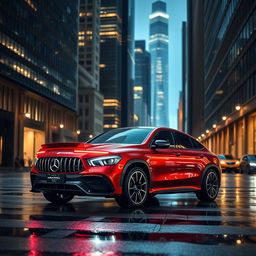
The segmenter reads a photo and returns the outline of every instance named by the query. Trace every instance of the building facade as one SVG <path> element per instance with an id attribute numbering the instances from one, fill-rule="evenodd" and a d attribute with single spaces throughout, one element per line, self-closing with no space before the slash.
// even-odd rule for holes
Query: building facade
<path id="1" fill-rule="evenodd" d="M 145 46 L 146 43 L 145 40 L 136 40 L 135 43 L 135 50 L 134 48 L 135 56 L 135 73 L 134 96 L 134 107 L 135 121 L 135 125 L 140 126 L 149 126 L 151 118 L 151 62 L 150 53 L 146 51 Z"/>
<path id="2" fill-rule="evenodd" d="M 204 72 L 204 126 L 199 137 L 213 152 L 223 154 L 233 154 L 234 156 L 241 157 L 245 154 L 256 154 L 256 66 L 256 2 L 252 0 L 231 0 L 229 1 L 202 1 L 199 8 L 203 8 L 203 27 L 204 55 L 204 60 L 203 64 Z M 195 6 L 195 1 L 191 1 Z"/>
<path id="3" fill-rule="evenodd" d="M 151 105 L 152 125 L 157 126 L 169 126 L 169 86 L 168 75 L 169 71 L 168 62 L 168 50 L 169 46 L 168 31 L 169 16 L 166 12 L 166 3 L 159 0 L 152 3 L 152 13 L 149 17 L 150 21 L 150 33 L 149 46 L 151 57 Z"/>
<path id="4" fill-rule="evenodd" d="M 100 91 L 104 97 L 104 129 L 119 128 L 117 127 L 133 125 L 133 96 L 134 74 L 133 53 L 134 35 L 134 0 L 102 0 L 101 3 L 100 18 L 101 20 L 100 31 Z"/>
<path id="5" fill-rule="evenodd" d="M 46 2 L 42 1 L 0 1 L 0 49 L 1 53 L 0 60 L 0 150 L 1 160 L 0 165 L 7 166 L 26 166 L 30 165 L 36 152 L 42 143 L 56 141 L 72 141 L 77 139 L 76 129 L 77 89 L 77 44 L 78 22 L 78 1 L 71 1 L 64 0 L 61 6 L 57 1 Z"/>
<path id="6" fill-rule="evenodd" d="M 93 137 L 103 132 L 103 97 L 101 93 L 93 86 L 95 83 L 95 78 L 91 74 L 86 71 L 86 69 L 79 65 L 78 88 L 78 127 L 79 131 L 78 132 L 78 141 L 84 142 Z"/>
<path id="7" fill-rule="evenodd" d="M 79 97 L 78 106 L 78 126 L 79 130 L 78 141 L 86 141 L 91 137 L 103 132 L 103 96 L 99 93 L 100 70 L 99 72 L 100 56 L 100 37 L 99 33 L 100 27 L 100 0 L 80 0 L 79 27 L 78 37 L 79 55 L 78 89 L 78 99 Z"/>

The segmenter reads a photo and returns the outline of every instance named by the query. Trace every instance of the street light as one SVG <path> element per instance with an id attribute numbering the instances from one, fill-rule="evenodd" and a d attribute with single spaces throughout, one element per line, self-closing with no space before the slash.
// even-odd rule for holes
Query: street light
<path id="1" fill-rule="evenodd" d="M 215 129 L 217 126 L 218 125 L 214 124 L 211 126 Z"/>
<path id="2" fill-rule="evenodd" d="M 227 118 L 227 116 L 223 116 L 222 119 L 223 120 L 225 121 Z"/>
<path id="3" fill-rule="evenodd" d="M 206 133 L 208 134 L 210 132 L 207 128 Z"/>
<path id="4" fill-rule="evenodd" d="M 238 112 L 241 108 L 241 106 L 240 105 L 236 105 L 235 108 Z"/>
<path id="5" fill-rule="evenodd" d="M 79 135 L 81 133 L 80 130 L 77 130 L 77 134 Z"/>
<path id="6" fill-rule="evenodd" d="M 64 128 L 64 124 L 60 124 L 59 126 L 62 130 Z"/>
<path id="7" fill-rule="evenodd" d="M 201 134 L 201 137 L 205 137 L 205 134 Z"/>
<path id="8" fill-rule="evenodd" d="M 90 139 L 94 137 L 93 136 L 91 133 L 89 136 Z"/>
<path id="9" fill-rule="evenodd" d="M 27 112 L 26 114 L 25 112 L 25 117 L 27 118 L 31 118 L 31 114 Z"/>

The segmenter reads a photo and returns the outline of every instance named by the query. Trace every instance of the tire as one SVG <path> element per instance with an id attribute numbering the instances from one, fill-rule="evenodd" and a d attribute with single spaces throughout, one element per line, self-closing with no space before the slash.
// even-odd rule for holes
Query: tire
<path id="1" fill-rule="evenodd" d="M 249 175 L 251 174 L 250 167 L 248 166 L 246 166 L 245 172 L 248 176 Z"/>
<path id="2" fill-rule="evenodd" d="M 47 200 L 52 203 L 57 204 L 63 204 L 68 202 L 73 199 L 74 195 L 67 193 L 48 192 L 46 192 L 42 194 L 44 195 L 44 196 L 46 200 Z"/>
<path id="3" fill-rule="evenodd" d="M 216 171 L 212 169 L 209 169 L 204 176 L 202 181 L 201 190 L 196 192 L 196 194 L 197 198 L 201 201 L 205 201 L 209 202 L 214 201 L 218 194 L 220 184 L 219 177 Z"/>
<path id="4" fill-rule="evenodd" d="M 147 176 L 145 172 L 142 168 L 138 167 L 133 167 L 126 176 L 124 180 L 122 190 L 123 190 L 122 194 L 115 197 L 115 199 L 117 203 L 120 207 L 127 208 L 134 208 L 141 207 L 144 205 L 147 200 L 148 195 L 149 183 Z"/>

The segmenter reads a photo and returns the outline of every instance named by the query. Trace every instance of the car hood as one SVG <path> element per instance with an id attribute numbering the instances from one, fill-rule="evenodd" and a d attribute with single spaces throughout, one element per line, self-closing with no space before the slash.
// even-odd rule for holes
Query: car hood
<path id="1" fill-rule="evenodd" d="M 65 155 L 76 154 L 83 155 L 87 155 L 88 157 L 96 155 L 104 155 L 116 153 L 120 153 L 130 151 L 138 151 L 142 150 L 142 145 L 120 144 L 98 144 L 76 143 L 50 143 L 48 144 L 43 144 L 41 150 L 37 153 L 40 153 L 40 151 L 45 154 L 56 155 L 56 156 Z"/>

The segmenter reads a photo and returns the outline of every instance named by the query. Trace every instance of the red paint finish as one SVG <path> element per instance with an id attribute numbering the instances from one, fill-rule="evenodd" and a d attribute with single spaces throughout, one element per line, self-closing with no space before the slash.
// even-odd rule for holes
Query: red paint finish
<path id="1" fill-rule="evenodd" d="M 78 172 L 67 173 L 71 175 L 79 174 L 83 176 L 94 176 L 105 177 L 112 185 L 115 191 L 109 196 L 114 196 L 122 193 L 122 189 L 121 182 L 124 171 L 132 161 L 134 164 L 139 163 L 145 163 L 145 168 L 148 168 L 151 178 L 151 186 L 148 193 L 167 192 L 175 191 L 178 189 L 186 191 L 186 189 L 196 190 L 200 190 L 202 176 L 207 166 L 213 165 L 220 170 L 218 157 L 210 152 L 206 148 L 198 149 L 191 149 L 171 148 L 167 149 L 159 148 L 151 148 L 151 144 L 154 137 L 159 131 L 163 130 L 176 131 L 168 128 L 155 128 L 142 144 L 137 145 L 125 144 L 98 144 L 76 143 L 53 143 L 43 145 L 37 154 L 37 158 L 48 157 L 76 157 L 80 158 L 85 168 Z M 110 156 L 117 155 L 122 158 L 116 165 L 110 166 L 89 166 L 87 159 L 102 156 Z M 31 176 L 40 174 L 42 173 L 33 166 L 31 172 Z M 50 169 L 43 173 L 48 174 L 52 173 Z M 53 174 L 59 174 L 63 172 L 56 172 Z"/>

